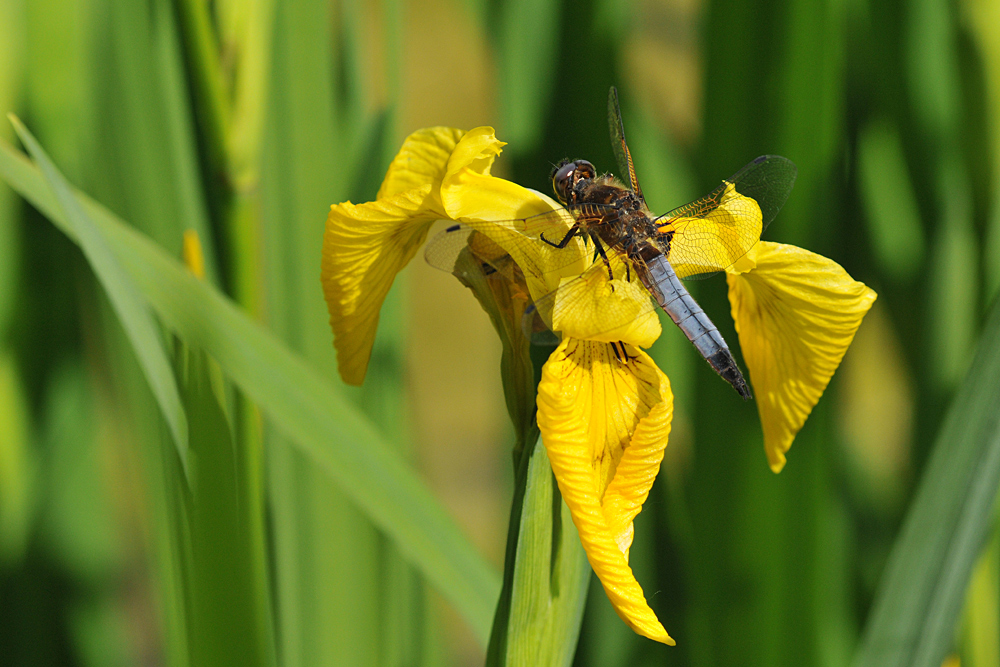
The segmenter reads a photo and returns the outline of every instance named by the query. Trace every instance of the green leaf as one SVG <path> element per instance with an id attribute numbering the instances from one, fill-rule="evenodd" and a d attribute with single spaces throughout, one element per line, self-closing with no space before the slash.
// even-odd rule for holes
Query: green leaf
<path id="1" fill-rule="evenodd" d="M 348 192 L 347 184 L 356 180 L 358 158 L 382 156 L 382 148 L 366 141 L 371 132 L 362 133 L 366 96 L 355 102 L 353 82 L 372 85 L 371 71 L 351 73 L 359 63 L 347 57 L 353 45 L 370 46 L 361 2 L 331 4 L 325 0 L 277 3 L 272 29 L 273 46 L 260 181 L 262 249 L 268 326 L 341 396 L 355 403 L 380 430 L 385 442 L 400 452 L 395 434 L 407 430 L 408 420 L 384 416 L 403 414 L 394 397 L 406 394 L 398 369 L 401 363 L 395 339 L 392 312 L 405 310 L 397 297 L 399 280 L 383 307 L 369 378 L 361 392 L 346 390 L 340 385 L 328 321 L 329 316 L 313 262 L 303 260 L 315 255 L 330 203 L 349 199 L 365 201 L 377 191 L 378 181 L 364 198 Z M 351 665 L 395 666 L 398 647 L 411 635 L 409 624 L 394 612 L 427 586 L 393 546 L 343 491 L 329 483 L 326 473 L 282 434 L 269 429 L 267 470 L 280 650 L 284 667 Z M 369 163 L 368 177 L 380 179 L 388 162 Z M 414 650 L 406 650 L 402 664 L 417 666 Z M 396 568 L 410 572 L 411 582 L 401 586 Z"/>
<path id="2" fill-rule="evenodd" d="M 190 580 L 186 590 L 190 597 L 191 665 L 239 665 L 248 667 L 273 664 L 273 648 L 270 634 L 271 620 L 257 611 L 267 605 L 266 584 L 255 567 L 256 553 L 266 549 L 266 545 L 258 541 L 252 528 L 254 507 L 242 498 L 236 449 L 219 394 L 213 385 L 221 386 L 221 376 L 203 352 L 182 345 L 177 357 L 182 394 L 190 425 L 191 492 L 188 496 L 186 523 L 190 531 Z M 213 369 L 218 380 L 213 383 Z"/>
<path id="3" fill-rule="evenodd" d="M 178 392 L 171 367 L 166 355 L 160 333 L 145 302 L 133 286 L 105 239 L 71 191 L 69 186 L 32 135 L 12 113 L 10 118 L 19 136 L 36 161 L 49 184 L 56 199 L 55 209 L 64 213 L 66 224 L 76 231 L 76 239 L 107 295 L 129 339 L 170 431 L 183 467 L 187 473 L 188 434 L 186 417 Z"/>
<path id="4" fill-rule="evenodd" d="M 888 275 L 901 282 L 911 280 L 924 265 L 925 241 L 916 199 L 907 168 L 903 147 L 897 128 L 892 124 L 884 122 L 872 122 L 865 127 L 859 137 L 858 155 L 859 183 L 867 214 L 866 219 L 874 251 Z"/>
<path id="5" fill-rule="evenodd" d="M 386 445 L 369 422 L 357 414 L 332 387 L 260 325 L 247 318 L 221 293 L 195 278 L 171 256 L 95 202 L 81 196 L 76 201 L 89 214 L 106 243 L 144 297 L 166 324 L 188 343 L 201 348 L 213 356 L 235 383 L 263 408 L 275 426 L 328 473 L 331 479 L 398 545 L 402 553 L 453 603 L 484 643 L 500 587 L 498 577 L 410 468 Z M 43 182 L 41 174 L 15 150 L 0 143 L 0 175 L 75 241 L 78 234 Z"/>
<path id="6" fill-rule="evenodd" d="M 546 451 L 539 438 L 530 459 L 519 522 L 520 527 L 512 569 L 510 611 L 507 620 L 505 655 L 496 663 L 510 666 L 567 667 L 572 663 L 576 650 L 588 588 L 591 570 L 569 511 L 558 491 Z"/>
<path id="7" fill-rule="evenodd" d="M 502 134 L 510 144 L 511 150 L 525 152 L 533 148 L 540 138 L 549 99 L 548 93 L 554 78 L 560 18 L 559 12 L 560 4 L 551 0 L 514 0 L 500 5 L 500 27 L 498 81 Z"/>
<path id="8" fill-rule="evenodd" d="M 955 628 L 961 609 L 970 575 L 993 521 L 993 511 L 1000 475 L 1000 361 L 1000 308 L 997 304 L 983 333 L 974 362 L 951 406 L 933 450 L 921 482 L 888 562 L 854 667 L 939 667 L 953 644 Z"/>

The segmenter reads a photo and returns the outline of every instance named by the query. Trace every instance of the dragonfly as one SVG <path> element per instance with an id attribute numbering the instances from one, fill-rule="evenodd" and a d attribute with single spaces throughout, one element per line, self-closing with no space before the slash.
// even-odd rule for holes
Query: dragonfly
<path id="1" fill-rule="evenodd" d="M 649 213 L 626 140 L 616 88 L 610 88 L 608 100 L 609 129 L 621 180 L 610 174 L 600 175 L 588 160 L 564 160 L 555 166 L 552 176 L 553 190 L 563 208 L 532 216 L 493 224 L 510 231 L 501 242 L 483 244 L 480 233 L 463 224 L 452 225 L 432 241 L 424 255 L 431 265 L 453 273 L 461 251 L 478 247 L 477 257 L 485 270 L 541 280 L 581 259 L 580 244 L 594 247 L 591 266 L 576 278 L 534 301 L 533 311 L 550 327 L 577 309 L 591 307 L 599 283 L 614 285 L 623 272 L 627 284 L 638 280 L 652 298 L 643 300 L 639 311 L 621 306 L 623 300 L 608 299 L 600 312 L 600 333 L 611 332 L 660 306 L 717 373 L 748 401 L 753 395 L 720 331 L 683 285 L 681 279 L 701 279 L 725 270 L 747 254 L 787 200 L 796 179 L 797 167 L 785 157 L 768 155 L 756 158 L 705 196 L 658 216 Z M 545 262 L 529 259 L 544 255 Z M 482 248 L 493 248 L 484 254 Z"/>

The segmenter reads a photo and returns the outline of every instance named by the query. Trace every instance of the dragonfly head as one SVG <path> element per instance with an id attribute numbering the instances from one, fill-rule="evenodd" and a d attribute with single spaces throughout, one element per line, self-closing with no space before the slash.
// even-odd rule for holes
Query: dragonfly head
<path id="1" fill-rule="evenodd" d="M 592 180 L 597 175 L 594 167 L 589 161 L 583 160 L 570 161 L 564 160 L 555 167 L 552 177 L 554 191 L 559 201 L 564 204 L 575 203 L 577 186 L 582 182 Z"/>

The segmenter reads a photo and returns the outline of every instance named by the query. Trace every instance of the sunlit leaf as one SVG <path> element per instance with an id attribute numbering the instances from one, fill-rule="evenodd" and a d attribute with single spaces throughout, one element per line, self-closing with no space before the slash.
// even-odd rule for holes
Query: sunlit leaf
<path id="1" fill-rule="evenodd" d="M 168 254 L 99 205 L 81 196 L 75 199 L 93 220 L 107 245 L 127 272 L 127 276 L 168 326 L 190 343 L 210 353 L 239 387 L 261 406 L 274 425 L 325 471 L 335 483 L 397 544 L 401 552 L 455 605 L 484 644 L 500 587 L 498 576 L 473 547 L 424 484 L 381 439 L 371 425 L 301 359 L 277 341 L 273 335 L 247 317 L 215 289 L 199 281 Z M 37 169 L 10 147 L 0 143 L 0 175 L 74 240 L 78 238 Z"/>
<path id="2" fill-rule="evenodd" d="M 950 408 L 925 469 L 925 473 L 896 542 L 872 610 L 855 667 L 939 667 L 953 644 L 956 622 L 960 614 L 970 574 L 995 516 L 993 510 L 1000 478 L 1000 320 L 1000 306 L 994 307 L 991 319 L 983 331 L 976 357 Z"/>
<path id="3" fill-rule="evenodd" d="M 170 364 L 166 356 L 161 336 L 146 303 L 134 287 L 108 243 L 71 191 L 69 186 L 34 138 L 15 116 L 10 117 L 19 136 L 35 159 L 51 188 L 56 200 L 56 210 L 61 210 L 67 225 L 75 231 L 76 239 L 105 291 L 130 341 L 152 391 L 156 398 L 175 443 L 182 465 L 186 468 L 188 442 L 187 421 Z"/>

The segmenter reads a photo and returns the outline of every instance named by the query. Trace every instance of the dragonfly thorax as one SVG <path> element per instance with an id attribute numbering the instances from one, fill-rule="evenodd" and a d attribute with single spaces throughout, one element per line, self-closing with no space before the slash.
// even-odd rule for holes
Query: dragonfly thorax
<path id="1" fill-rule="evenodd" d="M 575 201 L 581 208 L 582 215 L 577 219 L 588 233 L 598 235 L 606 246 L 619 249 L 631 258 L 637 257 L 639 250 L 658 235 L 658 230 L 641 197 L 636 193 L 622 185 L 612 175 L 604 175 L 597 178 L 579 183 L 573 193 Z"/>

